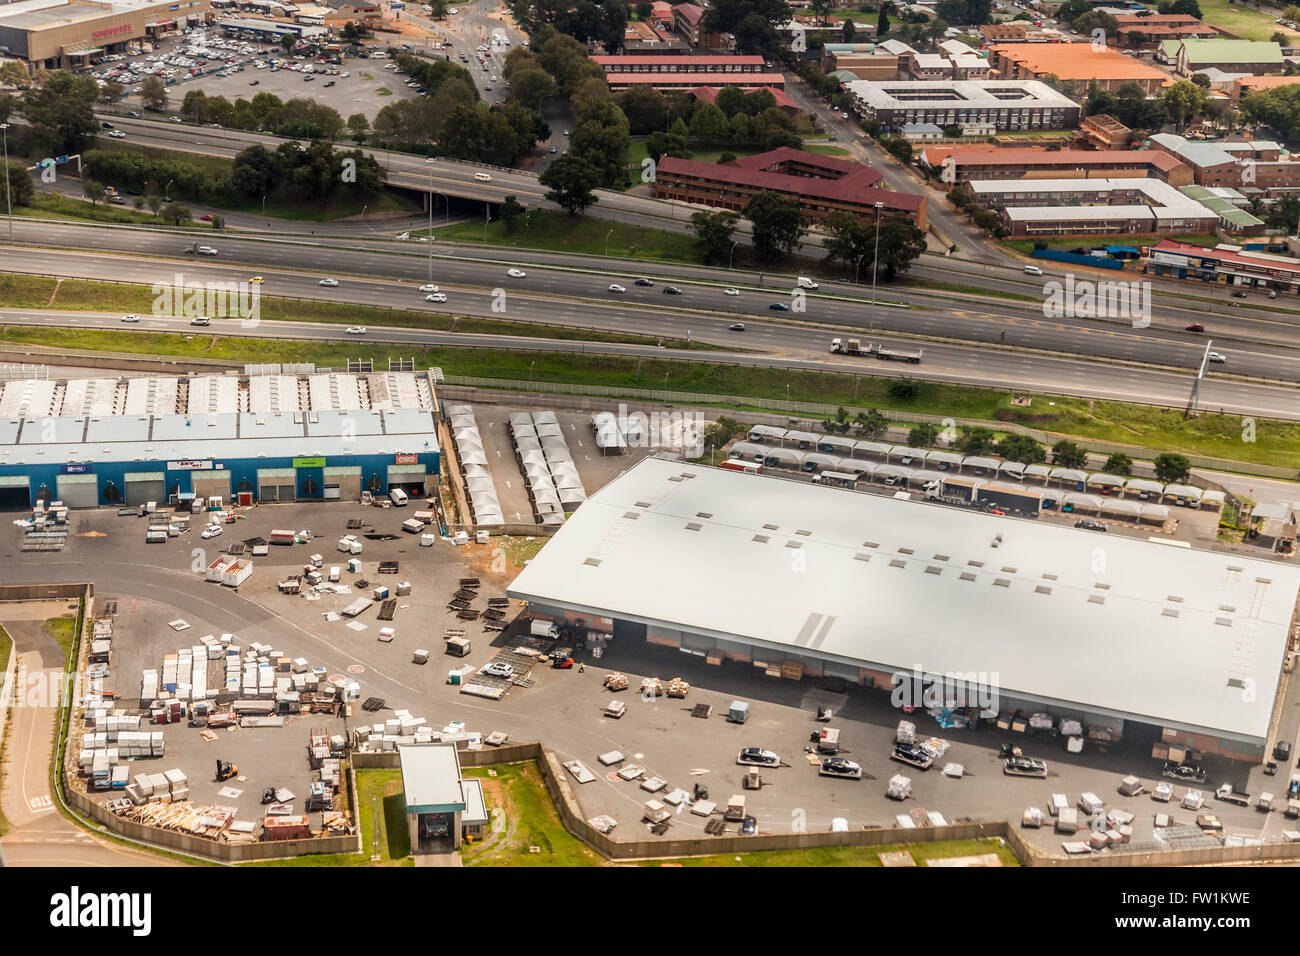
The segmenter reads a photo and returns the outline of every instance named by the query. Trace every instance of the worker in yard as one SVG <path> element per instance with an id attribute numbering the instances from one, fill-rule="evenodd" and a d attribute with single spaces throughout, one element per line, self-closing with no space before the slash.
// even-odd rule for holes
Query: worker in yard
<path id="1" fill-rule="evenodd" d="M 579 672 L 581 673 L 585 672 L 585 662 L 580 662 L 579 665 Z"/>

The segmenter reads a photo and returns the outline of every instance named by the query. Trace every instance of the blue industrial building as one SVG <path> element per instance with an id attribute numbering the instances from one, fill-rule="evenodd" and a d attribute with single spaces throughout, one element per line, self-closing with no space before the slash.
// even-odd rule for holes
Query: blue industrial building
<path id="1" fill-rule="evenodd" d="M 431 384 L 412 372 L 365 376 L 334 373 L 251 377 L 211 376 L 183 379 L 99 379 L 11 381 L 0 388 L 0 508 L 26 509 L 39 500 L 61 500 L 70 507 L 117 506 L 219 498 L 224 503 L 312 500 L 358 500 L 364 490 L 378 496 L 398 487 L 415 496 L 435 493 L 440 466 Z"/>

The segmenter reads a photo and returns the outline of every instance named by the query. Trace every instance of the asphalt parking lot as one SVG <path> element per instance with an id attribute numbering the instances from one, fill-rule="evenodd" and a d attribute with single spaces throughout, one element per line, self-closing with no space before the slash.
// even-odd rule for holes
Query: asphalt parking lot
<path id="1" fill-rule="evenodd" d="M 75 512 L 70 542 L 61 554 L 24 555 L 12 581 L 95 579 L 98 600 L 118 599 L 121 624 L 112 670 L 127 694 L 137 692 L 140 668 L 205 634 L 234 633 L 242 644 L 258 641 L 360 681 L 362 697 L 384 697 L 387 707 L 370 717 L 354 711 L 353 721 L 378 721 L 403 707 L 437 728 L 461 720 L 471 732 L 504 731 L 519 740 L 541 740 L 565 759 L 578 758 L 601 776 L 574 789 L 587 817 L 606 813 L 620 822 L 621 832 L 639 831 L 641 806 L 650 796 L 635 783 L 607 778 L 595 757 L 615 748 L 675 789 L 704 784 L 719 804 L 741 789 L 742 770 L 734 761 L 740 747 L 757 746 L 776 751 L 788 766 L 762 772 L 764 787 L 745 796 L 761 832 L 828 829 L 836 816 L 855 826 L 890 825 L 896 815 L 924 806 L 954 820 L 966 817 L 1018 819 L 1028 805 L 1045 806 L 1050 794 L 1093 791 L 1107 804 L 1135 812 L 1134 840 L 1149 839 L 1157 810 L 1189 823 L 1193 814 L 1143 797 L 1121 798 L 1115 790 L 1122 775 L 1137 774 L 1151 790 L 1161 767 L 1150 755 L 1150 740 L 1136 730 L 1108 752 L 1066 753 L 1059 739 L 1015 735 L 993 729 L 943 731 L 923 713 L 911 716 L 921 736 L 941 736 L 952 744 L 943 762 L 961 762 L 970 773 L 960 780 L 945 778 L 938 767 L 919 773 L 887 759 L 900 715 L 880 690 L 827 691 L 817 681 L 774 678 L 747 664 L 708 665 L 699 657 L 621 637 L 608 645 L 602 658 L 578 651 L 583 670 L 532 669 L 533 687 L 511 687 L 499 702 L 465 695 L 448 683 L 447 670 L 467 663 L 481 669 L 510 639 L 448 613 L 446 602 L 463 575 L 481 578 L 481 597 L 499 596 L 518 569 L 497 541 L 460 548 L 440 540 L 430 549 L 396 529 L 422 502 L 403 509 L 311 504 L 268 505 L 250 509 L 218 539 L 199 541 L 196 529 L 160 545 L 144 544 L 145 520 L 105 510 Z M 179 766 L 190 776 L 193 801 L 231 804 L 211 777 L 217 756 L 239 764 L 244 792 L 233 800 L 242 814 L 257 814 L 262 788 L 273 783 L 304 793 L 308 770 L 303 749 L 309 728 L 327 723 L 322 717 L 303 717 L 282 728 L 226 733 L 208 744 L 190 727 L 168 728 L 168 755 L 146 765 Z M 413 593 L 397 602 L 392 643 L 379 642 L 375 607 L 357 617 L 365 631 L 326 619 L 358 594 L 329 594 L 313 601 L 276 592 L 276 581 L 319 552 L 327 569 L 348 559 L 334 548 L 349 519 L 358 517 L 394 540 L 364 540 L 361 574 L 341 573 L 345 584 L 412 582 Z M 204 581 L 198 572 L 222 545 L 281 527 L 314 531 L 312 543 L 272 548 L 238 592 Z M 847 756 L 875 779 L 837 780 L 819 777 L 803 756 L 817 706 L 832 706 Z M 1210 800 L 1206 809 L 1219 815 L 1230 834 L 1275 836 L 1287 826 L 1280 813 L 1267 814 Z M 1242 789 L 1285 791 L 1286 772 L 1260 786 L 1259 770 L 1207 756 L 1206 796 L 1225 780 Z M 1002 775 L 998 747 L 1011 741 L 1050 764 L 1048 780 L 1012 779 Z M 693 685 L 688 698 L 642 701 L 636 691 L 642 677 L 682 677 Z M 601 684 L 607 670 L 619 670 L 631 678 L 626 715 L 617 721 L 602 716 L 611 695 Z M 463 660 L 443 655 L 443 631 L 464 626 L 473 648 Z M 913 798 L 900 804 L 883 797 L 887 779 L 899 771 L 913 779 Z M 724 714 L 733 698 L 751 702 L 753 715 L 745 726 L 726 722 Z M 683 811 L 674 818 L 670 833 L 702 830 L 704 819 Z M 1059 853 L 1061 837 L 1047 829 L 1025 832 L 1030 841 Z M 690 716 L 688 708 L 704 701 L 714 709 L 707 721 Z M 397 575 L 376 575 L 378 560 L 400 561 Z M 165 625 L 174 618 L 186 618 L 193 628 L 178 634 Z M 416 647 L 432 651 L 428 665 L 412 662 Z M 12 560 L 18 545 L 16 528 L 5 541 Z M 586 421 L 575 412 L 566 428 Z"/>
<path id="2" fill-rule="evenodd" d="M 268 92 L 286 101 L 292 98 L 307 98 L 335 109 L 345 119 L 355 113 L 363 113 L 372 122 L 382 107 L 398 100 L 416 98 L 419 94 L 405 85 L 406 78 L 383 68 L 387 60 L 345 58 L 338 70 L 350 73 L 350 77 L 304 74 L 284 69 L 273 72 L 270 68 L 257 70 L 250 65 L 228 77 L 209 75 L 184 81 L 168 87 L 172 108 L 178 108 L 186 93 L 193 89 L 200 89 L 208 96 L 224 96 L 232 102 L 238 98 L 250 99 L 259 92 Z M 327 64 L 315 64 L 318 69 L 326 68 Z M 315 76 L 310 82 L 303 78 L 307 75 Z M 329 81 L 334 81 L 334 87 L 325 88 Z"/>

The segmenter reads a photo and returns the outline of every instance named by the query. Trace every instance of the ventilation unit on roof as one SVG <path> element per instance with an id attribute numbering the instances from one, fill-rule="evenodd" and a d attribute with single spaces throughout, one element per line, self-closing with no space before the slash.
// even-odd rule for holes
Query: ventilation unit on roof
<path id="1" fill-rule="evenodd" d="M 1009 587 L 1010 583 L 1011 583 L 1009 579 L 1005 578 L 996 578 L 993 582 L 994 586 L 1003 587 Z"/>
<path id="2" fill-rule="evenodd" d="M 933 560 L 944 562 L 951 560 L 948 555 L 940 554 L 936 554 L 933 556 Z"/>
<path id="3" fill-rule="evenodd" d="M 898 553 L 906 555 L 910 555 L 914 554 L 914 550 L 910 548 L 901 547 L 898 549 Z"/>
<path id="4" fill-rule="evenodd" d="M 1095 588 L 1105 590 L 1109 590 L 1112 586 L 1108 583 L 1098 582 L 1094 585 Z"/>
<path id="5" fill-rule="evenodd" d="M 984 562 L 976 560 L 969 560 L 966 565 L 970 566 L 980 568 L 984 567 Z"/>
<path id="6" fill-rule="evenodd" d="M 1017 573 L 1017 568 L 1004 566 L 1001 569 L 1002 572 L 1007 573 Z"/>
<path id="7" fill-rule="evenodd" d="M 796 530 L 796 535 L 805 536 L 811 536 L 812 531 L 806 530 Z"/>
<path id="8" fill-rule="evenodd" d="M 702 525 L 698 523 L 692 522 L 688 522 L 685 526 L 686 530 L 697 531 L 702 530 Z"/>
<path id="9" fill-rule="evenodd" d="M 859 552 L 854 555 L 854 559 L 860 561 L 866 562 L 871 560 L 871 555 L 865 553 Z"/>
<path id="10" fill-rule="evenodd" d="M 1050 595 L 1052 592 L 1052 587 L 1045 585 L 1039 585 L 1035 587 L 1035 593 L 1045 594 Z"/>
<path id="11" fill-rule="evenodd" d="M 1233 622 L 1230 618 L 1222 617 L 1215 617 L 1215 624 L 1220 626 L 1231 627 Z"/>
<path id="12" fill-rule="evenodd" d="M 877 542 L 868 541 L 863 543 L 863 547 L 876 549 L 880 546 Z"/>
<path id="13" fill-rule="evenodd" d="M 697 512 L 696 517 L 707 519 L 712 518 L 714 514 L 703 512 Z"/>
<path id="14" fill-rule="evenodd" d="M 1058 574 L 1048 573 L 1044 573 L 1042 576 L 1044 580 L 1055 581 L 1059 579 Z"/>
<path id="15" fill-rule="evenodd" d="M 785 547 L 790 548 L 798 549 L 802 547 L 802 543 L 800 542 L 791 540 L 786 542 Z"/>
<path id="16" fill-rule="evenodd" d="M 763 527 L 766 530 L 774 531 L 778 530 L 779 526 L 774 524 L 764 524 Z"/>
<path id="17" fill-rule="evenodd" d="M 639 518 L 639 514 L 635 512 L 629 512 L 624 512 L 623 517 L 629 519 L 635 520 Z"/>
<path id="18" fill-rule="evenodd" d="M 970 572 L 961 572 L 959 576 L 959 580 L 972 582 L 976 580 L 976 576 Z"/>
<path id="19" fill-rule="evenodd" d="M 682 476 L 669 476 L 667 480 L 675 482 L 680 482 L 683 480 Z"/>
<path id="20" fill-rule="evenodd" d="M 1236 609 L 1234 606 L 1221 605 L 1217 607 L 1219 610 L 1231 613 L 1235 613 Z"/>
<path id="21" fill-rule="evenodd" d="M 1272 582 L 1271 578 L 1256 577 L 1255 579 L 1256 583 L 1263 584 L 1271 584 Z"/>
<path id="22" fill-rule="evenodd" d="M 601 562 L 601 559 L 595 558 L 588 558 L 584 560 L 584 565 L 596 567 L 600 566 Z"/>
<path id="23" fill-rule="evenodd" d="M 1184 603 L 1185 599 L 1183 597 L 1170 595 L 1167 598 L 1168 601 L 1172 603 Z"/>
<path id="24" fill-rule="evenodd" d="M 1164 608 L 1161 615 L 1173 618 L 1180 618 L 1180 611 L 1176 608 Z"/>
<path id="25" fill-rule="evenodd" d="M 768 535 L 755 534 L 751 540 L 758 543 L 767 543 L 770 539 Z"/>
<path id="26" fill-rule="evenodd" d="M 1092 603 L 1100 605 L 1105 605 L 1105 596 L 1096 594 L 1093 594 L 1088 596 L 1088 603 Z"/>
<path id="27" fill-rule="evenodd" d="M 942 573 L 942 567 L 935 565 L 926 566 L 925 573 L 930 574 L 935 574 L 937 575 Z"/>
<path id="28" fill-rule="evenodd" d="M 889 564 L 890 567 L 899 568 L 906 568 L 906 562 L 898 559 L 892 559 Z"/>

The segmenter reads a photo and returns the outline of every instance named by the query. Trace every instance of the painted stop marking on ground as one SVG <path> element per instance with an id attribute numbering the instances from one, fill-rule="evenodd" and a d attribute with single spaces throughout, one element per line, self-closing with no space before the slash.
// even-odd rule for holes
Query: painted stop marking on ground
<path id="1" fill-rule="evenodd" d="M 365 672 L 366 666 L 359 664 L 348 665 L 347 670 L 349 674 L 361 674 Z"/>

